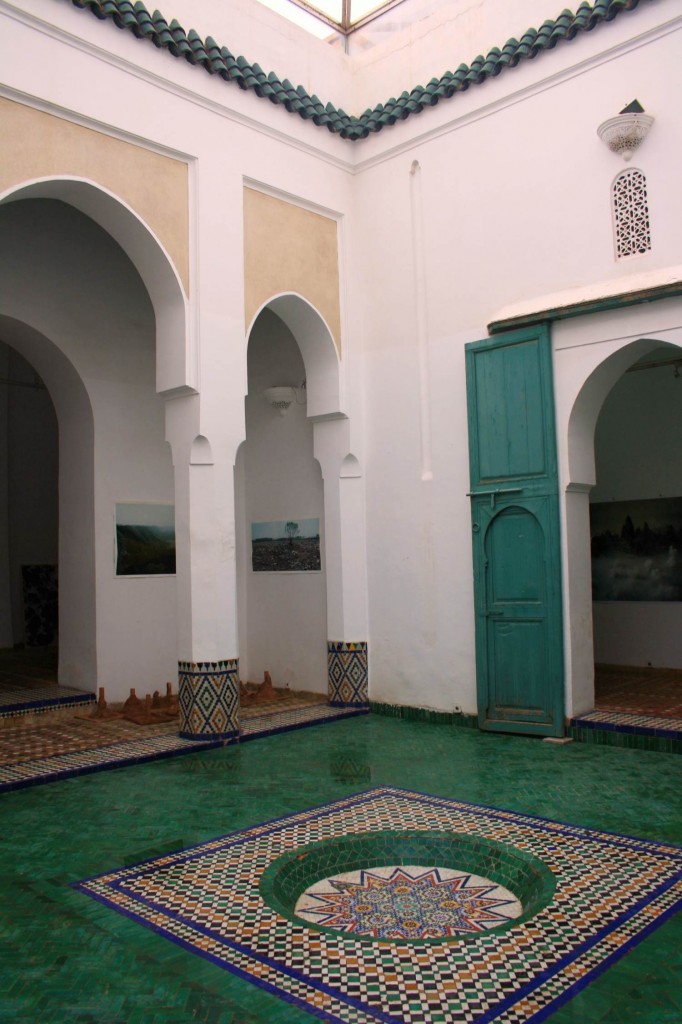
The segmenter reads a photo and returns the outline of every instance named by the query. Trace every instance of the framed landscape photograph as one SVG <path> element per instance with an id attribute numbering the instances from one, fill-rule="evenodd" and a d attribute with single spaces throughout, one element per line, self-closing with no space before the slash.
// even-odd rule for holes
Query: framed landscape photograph
<path id="1" fill-rule="evenodd" d="M 682 601 L 682 497 L 601 503 L 590 505 L 593 601 Z"/>
<path id="2" fill-rule="evenodd" d="M 174 575 L 176 571 L 174 505 L 126 502 L 116 503 L 115 520 L 115 535 L 116 539 L 115 568 L 116 576 L 139 576 Z"/>
<path id="3" fill-rule="evenodd" d="M 252 555 L 252 567 L 254 572 L 315 572 L 321 570 L 320 538 L 320 527 L 319 518 L 293 518 L 289 520 L 258 522 L 251 523 Z"/>

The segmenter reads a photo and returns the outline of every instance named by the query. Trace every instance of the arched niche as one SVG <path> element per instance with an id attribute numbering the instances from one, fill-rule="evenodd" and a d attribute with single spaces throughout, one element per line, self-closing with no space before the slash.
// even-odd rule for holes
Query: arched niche
<path id="1" fill-rule="evenodd" d="M 190 465 L 212 465 L 214 461 L 211 445 L 209 441 L 205 436 L 200 434 L 195 437 L 192 443 L 190 453 Z"/>
<path id="2" fill-rule="evenodd" d="M 362 471 L 360 463 L 356 456 L 351 453 L 349 453 L 343 460 L 340 471 L 340 477 L 343 479 L 353 479 L 362 477 Z"/>
<path id="3" fill-rule="evenodd" d="M 303 296 L 291 292 L 273 297 L 260 308 L 249 327 L 248 336 L 263 309 L 269 309 L 283 321 L 296 339 L 305 365 L 307 398 L 307 414 L 309 418 L 322 419 L 343 416 L 341 378 L 341 362 L 331 331 L 321 315 Z"/>
<path id="4" fill-rule="evenodd" d="M 188 304 L 177 272 L 160 242 L 151 230 L 126 203 L 94 182 L 74 177 L 43 178 L 24 183 L 0 196 L 0 204 L 30 198 L 44 198 L 60 200 L 81 211 L 102 227 L 123 249 L 136 267 L 146 287 L 153 305 L 156 322 L 156 390 L 168 397 L 194 392 L 196 388 L 195 348 L 188 312 Z"/>

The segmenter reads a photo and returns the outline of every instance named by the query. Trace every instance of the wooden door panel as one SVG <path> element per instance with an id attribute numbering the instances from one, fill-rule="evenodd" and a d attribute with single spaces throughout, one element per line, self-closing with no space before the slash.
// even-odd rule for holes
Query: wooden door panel
<path id="1" fill-rule="evenodd" d="M 542 528 L 536 518 L 525 508 L 515 506 L 502 510 L 493 520 L 486 533 L 486 547 L 488 587 L 487 605 L 520 604 L 530 602 L 543 603 L 545 599 L 544 559 L 544 537 Z"/>
<path id="2" fill-rule="evenodd" d="M 557 735 L 563 735 L 563 670 L 558 491 L 549 333 L 541 327 L 469 344 L 466 352 L 469 426 L 479 724 L 483 729 Z"/>
<path id="3" fill-rule="evenodd" d="M 496 620 L 490 624 L 488 634 L 492 684 L 487 712 L 487 718 L 501 723 L 522 721 L 530 717 L 531 721 L 549 723 L 550 719 L 544 704 L 548 665 L 545 641 L 545 621 L 527 619 L 518 621 Z"/>
<path id="4" fill-rule="evenodd" d="M 487 410 L 477 438 L 477 472 L 481 481 L 522 478 L 546 474 L 548 459 L 543 424 L 542 363 L 537 345 L 532 341 L 507 348 L 497 346 L 480 354 L 476 366 L 475 402 L 478 407 Z"/>

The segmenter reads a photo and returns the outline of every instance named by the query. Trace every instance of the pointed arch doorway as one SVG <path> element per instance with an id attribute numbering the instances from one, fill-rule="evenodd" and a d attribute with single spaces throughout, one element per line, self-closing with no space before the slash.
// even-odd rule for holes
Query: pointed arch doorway
<path id="1" fill-rule="evenodd" d="M 156 362 L 159 321 L 150 293 L 160 296 L 176 277 L 171 266 L 138 216 L 92 182 L 57 179 L 23 184 L 6 195 L 0 205 L 0 248 L 4 256 L 1 314 L 2 339 L 28 360 L 45 383 L 54 402 L 59 429 L 60 452 L 59 579 L 60 605 L 58 682 L 91 693 L 104 684 L 108 701 L 124 700 L 134 685 L 156 688 L 176 672 L 176 577 L 124 579 L 115 565 L 116 508 L 123 504 L 174 504 L 173 464 L 164 435 L 164 402 L 157 392 L 159 370 L 168 383 L 173 380 L 185 317 L 160 337 L 161 367 Z M 149 291 L 133 259 L 106 227 L 117 216 L 116 232 L 123 243 L 128 239 L 144 273 L 158 278 Z M 175 295 L 184 310 L 182 293 Z"/>
<path id="2" fill-rule="evenodd" d="M 276 684 L 326 694 L 332 704 L 360 708 L 368 705 L 368 673 L 363 483 L 360 462 L 351 450 L 350 425 L 342 397 L 342 364 L 332 334 L 318 311 L 301 295 L 289 293 L 274 297 L 259 310 L 249 329 L 249 384 L 246 443 L 240 448 L 235 469 L 236 515 L 238 537 L 238 591 L 241 670 L 250 677 L 279 664 Z M 320 568 L 298 572 L 254 572 L 252 557 L 253 523 L 319 520 Z M 263 392 L 273 386 L 290 388 L 292 406 L 282 415 L 268 403 Z"/>
<path id="3" fill-rule="evenodd" d="M 681 495 L 677 448 L 672 438 L 680 431 L 680 405 L 676 395 L 675 365 L 682 356 L 682 303 L 670 299 L 653 305 L 601 314 L 582 323 L 576 321 L 554 325 L 557 377 L 564 379 L 557 395 L 557 417 L 563 500 L 563 547 L 568 717 L 576 717 L 595 709 L 595 662 L 614 662 L 626 667 L 660 659 L 677 661 L 682 668 L 682 651 L 678 650 L 680 602 L 624 599 L 612 588 L 607 600 L 598 588 L 593 595 L 591 505 L 602 510 L 619 513 L 619 502 L 652 502 Z M 595 562 L 595 582 L 604 565 Z"/>

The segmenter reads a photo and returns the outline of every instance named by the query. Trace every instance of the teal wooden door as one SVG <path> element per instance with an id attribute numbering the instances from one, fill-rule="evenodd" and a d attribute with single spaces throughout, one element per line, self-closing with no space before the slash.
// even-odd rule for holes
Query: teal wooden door
<path id="1" fill-rule="evenodd" d="M 482 729 L 559 736 L 564 733 L 564 698 L 558 485 L 549 330 L 541 326 L 466 345 L 476 642 L 479 723 Z"/>

